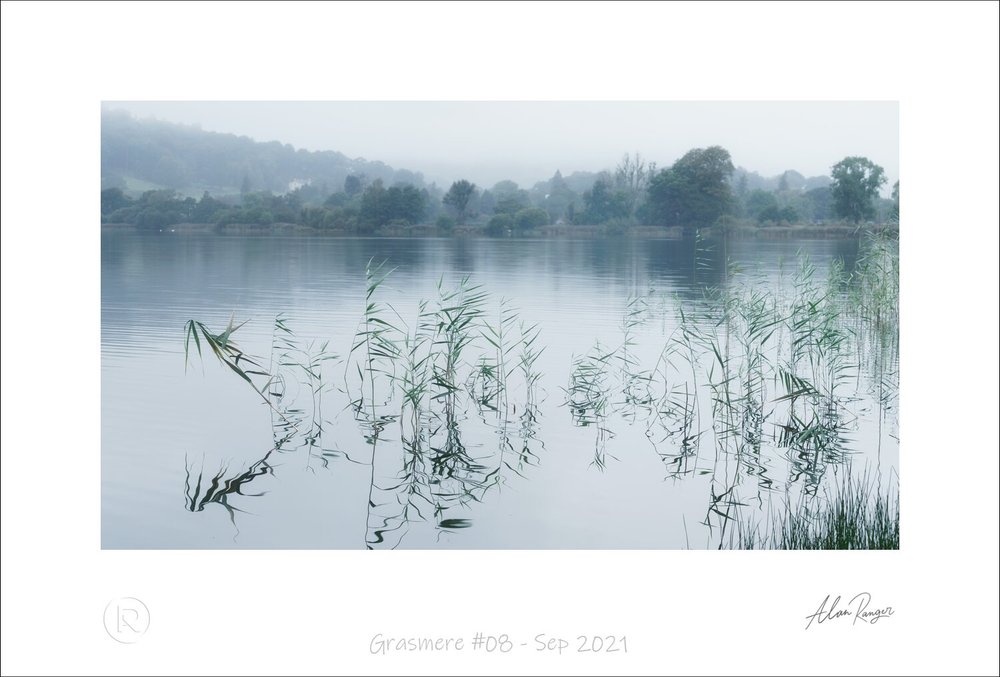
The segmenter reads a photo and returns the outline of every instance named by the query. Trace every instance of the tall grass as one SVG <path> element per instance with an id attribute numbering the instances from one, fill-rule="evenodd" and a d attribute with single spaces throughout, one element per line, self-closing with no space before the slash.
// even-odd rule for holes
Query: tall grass
<path id="1" fill-rule="evenodd" d="M 607 421 L 611 407 L 611 390 L 609 383 L 611 364 L 617 352 L 616 350 L 607 350 L 598 341 L 585 356 L 575 358 L 569 384 L 566 390 L 566 405 L 570 408 L 574 424 L 581 427 L 592 426 L 595 430 L 594 458 L 591 464 L 602 470 L 607 464 L 606 449 L 608 437 L 613 434 L 608 426 Z"/>
<path id="2" fill-rule="evenodd" d="M 871 550 L 900 549 L 900 516 L 898 491 L 883 489 L 877 483 L 863 476 L 840 480 L 825 497 L 804 497 L 796 505 L 787 507 L 773 516 L 770 522 L 739 521 L 731 546 L 743 549 L 832 550 Z"/>
<path id="3" fill-rule="evenodd" d="M 592 466 L 600 470 L 622 457 L 615 448 L 617 426 L 640 424 L 668 479 L 705 477 L 705 525 L 719 546 L 748 547 L 898 547 L 898 499 L 832 472 L 850 468 L 851 435 L 859 426 L 858 402 L 876 402 L 881 446 L 883 422 L 898 404 L 898 256 L 894 243 L 882 235 L 866 237 L 856 266 L 849 272 L 837 261 L 823 272 L 802 255 L 788 282 L 765 283 L 733 265 L 728 266 L 723 287 L 705 289 L 701 298 L 684 300 L 656 294 L 629 296 L 621 309 L 619 335 L 610 346 L 597 341 L 585 354 L 571 357 L 562 403 L 573 425 L 593 432 Z M 329 368 L 341 366 L 346 397 L 369 453 L 366 546 L 395 548 L 413 524 L 429 524 L 442 535 L 471 525 L 468 508 L 540 463 L 543 389 L 539 358 L 545 350 L 539 325 L 525 323 L 510 299 L 495 299 L 467 276 L 450 285 L 440 277 L 434 298 L 419 301 L 409 323 L 388 300 L 386 265 L 369 261 L 364 270 L 365 293 L 360 322 L 344 360 L 324 342 L 300 340 L 284 316 L 275 317 L 270 361 L 248 356 L 232 340 L 241 325 L 233 320 L 218 334 L 194 319 L 185 324 L 185 361 L 205 343 L 218 360 L 250 385 L 271 410 L 276 449 L 305 447 L 324 464 L 347 455 L 325 444 L 324 394 L 331 392 Z M 496 448 L 482 455 L 464 439 L 471 416 L 495 432 Z M 787 503 L 770 524 L 748 522 L 747 511 L 764 509 L 783 488 Z M 694 253 L 694 275 L 701 278 L 710 260 L 700 239 Z M 655 337 L 657 313 L 662 315 L 661 334 Z"/>

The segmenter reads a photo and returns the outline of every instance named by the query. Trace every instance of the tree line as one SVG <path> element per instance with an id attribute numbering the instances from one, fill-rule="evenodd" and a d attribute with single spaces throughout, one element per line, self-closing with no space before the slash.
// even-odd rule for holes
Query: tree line
<path id="1" fill-rule="evenodd" d="M 570 177 L 580 191 L 559 173 L 527 190 L 510 181 L 502 181 L 485 190 L 462 178 L 445 190 L 399 181 L 390 186 L 380 177 L 372 178 L 362 173 L 347 175 L 342 186 L 332 193 L 325 183 L 306 182 L 287 192 L 254 191 L 246 184 L 238 197 L 214 197 L 206 191 L 199 200 L 168 189 L 150 190 L 133 199 L 118 187 L 105 188 L 101 194 L 101 223 L 124 223 L 152 231 L 182 223 L 268 225 L 278 223 L 297 224 L 321 230 L 367 234 L 386 228 L 432 224 L 446 233 L 459 226 L 480 228 L 484 233 L 498 235 L 528 232 L 549 224 L 607 226 L 611 231 L 641 225 L 692 228 L 747 226 L 778 226 L 805 223 L 883 221 L 898 220 L 898 181 L 889 200 L 878 197 L 886 181 L 884 170 L 865 157 L 849 156 L 832 166 L 829 183 L 806 189 L 800 174 L 785 172 L 773 190 L 749 189 L 745 170 L 734 180 L 735 169 L 728 151 L 719 146 L 692 149 L 669 167 L 660 169 L 637 154 L 626 154 L 614 170 L 591 175 L 583 185 L 579 174 Z"/>

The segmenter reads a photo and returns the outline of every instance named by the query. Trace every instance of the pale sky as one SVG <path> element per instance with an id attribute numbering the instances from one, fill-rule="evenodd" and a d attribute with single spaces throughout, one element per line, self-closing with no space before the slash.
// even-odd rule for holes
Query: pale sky
<path id="1" fill-rule="evenodd" d="M 625 152 L 636 152 L 665 168 L 691 148 L 720 145 L 730 151 L 734 164 L 770 177 L 792 168 L 807 176 L 829 174 L 831 166 L 848 155 L 864 155 L 886 170 L 885 195 L 899 176 L 899 119 L 897 102 L 283 102 L 106 102 L 104 107 L 128 110 L 138 117 L 199 125 L 205 130 L 245 135 L 259 141 L 278 141 L 309 150 L 335 150 L 353 158 L 381 161 L 393 167 L 422 172 L 426 179 L 445 186 L 462 177 L 488 188 L 501 179 L 513 179 L 526 188 L 560 170 L 565 174 L 613 168 Z"/>

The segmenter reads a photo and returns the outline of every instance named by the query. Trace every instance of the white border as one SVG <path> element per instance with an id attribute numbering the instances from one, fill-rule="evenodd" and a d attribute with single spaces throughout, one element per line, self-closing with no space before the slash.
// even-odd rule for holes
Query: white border
<path id="1" fill-rule="evenodd" d="M 670 673 L 693 674 L 997 673 L 997 249 L 998 7 L 996 3 L 712 3 L 700 4 L 610 3 L 3 3 L 2 8 L 2 548 L 2 670 L 4 674 L 319 673 Z M 902 432 L 903 551 L 889 553 L 554 552 L 550 553 L 102 552 L 99 525 L 99 243 L 96 225 L 99 103 L 106 99 L 293 99 L 899 100 L 903 167 Z M 462 655 L 375 659 L 365 654 L 373 633 L 471 634 L 477 631 L 523 635 L 591 633 L 629 634 L 630 654 L 614 657 Z M 875 627 L 802 630 L 803 617 L 827 593 L 852 593 L 863 588 L 896 607 L 898 614 Z M 106 637 L 100 618 L 109 598 L 136 595 L 151 608 L 151 631 L 135 645 L 123 646 Z M 392 591 L 372 582 L 403 579 L 411 584 Z M 439 576 L 462 582 L 442 597 Z M 956 338 L 952 317 L 970 332 Z"/>

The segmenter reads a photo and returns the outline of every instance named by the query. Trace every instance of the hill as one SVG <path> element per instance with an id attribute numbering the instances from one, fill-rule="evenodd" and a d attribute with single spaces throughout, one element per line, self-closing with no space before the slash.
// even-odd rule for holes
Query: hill
<path id="1" fill-rule="evenodd" d="M 184 195 L 199 196 L 206 191 L 221 197 L 252 191 L 268 191 L 283 193 L 305 183 L 326 184 L 330 192 L 341 189 L 348 175 L 365 175 L 370 181 L 380 177 L 386 184 L 407 183 L 423 188 L 423 176 L 419 173 L 393 168 L 381 162 L 353 159 L 334 151 L 311 152 L 276 142 L 258 142 L 248 137 L 204 131 L 198 127 L 136 118 L 125 112 L 112 110 L 101 113 L 101 168 L 102 188 L 118 187 L 131 195 L 154 189 L 172 189 Z"/>

